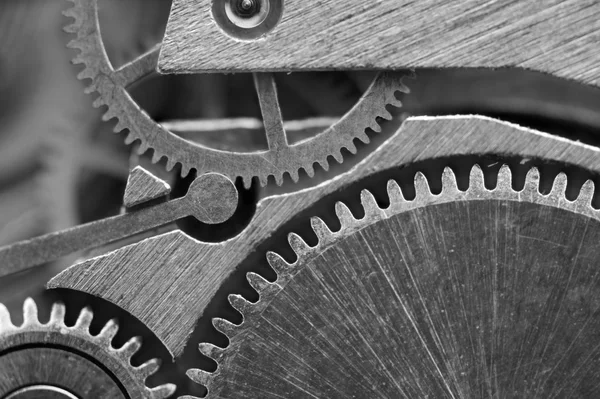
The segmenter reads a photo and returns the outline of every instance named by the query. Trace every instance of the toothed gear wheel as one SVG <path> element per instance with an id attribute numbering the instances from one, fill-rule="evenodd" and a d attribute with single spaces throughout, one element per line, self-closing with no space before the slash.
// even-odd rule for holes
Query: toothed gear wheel
<path id="1" fill-rule="evenodd" d="M 189 370 L 190 378 L 208 387 L 208 398 L 390 398 L 548 397 L 599 398 L 598 372 L 600 364 L 600 276 L 599 260 L 600 212 L 591 206 L 595 186 L 588 180 L 575 201 L 566 199 L 567 177 L 559 174 L 549 195 L 541 195 L 538 170 L 529 170 L 522 190 L 516 192 L 508 166 L 499 171 L 497 187 L 487 190 L 481 168 L 473 168 L 468 190 L 459 191 L 453 171 L 446 169 L 441 194 L 432 195 L 427 179 L 420 173 L 415 178 L 416 199 L 407 201 L 397 183 L 388 183 L 389 207 L 382 210 L 368 191 L 362 194 L 365 217 L 357 220 L 341 202 L 335 207 L 342 229 L 333 233 L 319 218 L 312 221 L 319 243 L 311 248 L 298 236 L 290 235 L 290 242 L 299 259 L 291 265 L 272 252 L 267 259 L 279 277 L 272 283 L 255 274 L 250 274 L 248 280 L 261 296 L 254 304 L 239 296 L 230 296 L 230 302 L 244 317 L 241 326 L 216 318 L 213 325 L 230 339 L 227 348 L 202 343 L 201 352 L 218 362 L 216 371 Z"/>
<path id="2" fill-rule="evenodd" d="M 125 89 L 156 70 L 160 44 L 127 64 L 115 69 L 107 57 L 99 25 L 97 0 L 70 0 L 75 5 L 64 14 L 75 19 L 74 23 L 64 29 L 68 32 L 76 34 L 76 38 L 69 43 L 69 47 L 77 49 L 81 52 L 72 62 L 85 65 L 85 69 L 78 75 L 79 79 L 92 79 L 87 91 L 99 94 L 94 103 L 95 107 L 107 106 L 104 120 L 117 119 L 115 132 L 127 131 L 126 143 L 130 144 L 136 141 L 140 143 L 139 152 L 153 150 L 153 163 L 166 157 L 169 171 L 177 164 L 181 164 L 181 175 L 186 176 L 193 168 L 199 175 L 211 172 L 220 173 L 232 179 L 242 178 L 247 187 L 255 176 L 263 186 L 267 184 L 269 177 L 273 176 L 277 184 L 282 184 L 285 173 L 294 181 L 298 181 L 300 169 L 306 171 L 308 176 L 313 176 L 315 162 L 328 171 L 330 156 L 340 163 L 344 160 L 341 151 L 344 147 L 353 154 L 357 151 L 354 139 L 369 143 L 368 129 L 377 132 L 381 131 L 378 118 L 389 120 L 392 116 L 386 106 L 400 107 L 401 103 L 396 97 L 397 92 L 409 92 L 403 81 L 405 73 L 381 73 L 374 81 L 354 107 L 336 123 L 321 133 L 311 138 L 292 145 L 288 144 L 282 124 L 275 86 L 271 74 L 256 74 L 256 81 L 269 147 L 268 151 L 248 153 L 229 152 L 212 149 L 179 137 L 156 122 L 138 106 Z"/>
<path id="3" fill-rule="evenodd" d="M 168 397 L 176 390 L 172 384 L 166 384 L 151 389 L 145 385 L 146 378 L 158 370 L 160 363 L 156 360 L 151 360 L 138 367 L 132 366 L 130 362 L 133 355 L 139 350 L 141 343 L 138 338 L 131 339 L 119 349 L 112 347 L 112 341 L 119 328 L 115 321 L 109 321 L 98 335 L 90 335 L 89 328 L 94 314 L 87 308 L 82 310 L 75 325 L 71 327 L 64 324 L 65 306 L 59 303 L 53 304 L 50 321 L 44 325 L 39 321 L 37 307 L 33 299 L 27 299 L 24 304 L 24 323 L 20 326 L 13 326 L 7 307 L 0 303 L 0 397 L 13 399 L 39 397 L 50 398 L 141 398 L 159 399 Z"/>

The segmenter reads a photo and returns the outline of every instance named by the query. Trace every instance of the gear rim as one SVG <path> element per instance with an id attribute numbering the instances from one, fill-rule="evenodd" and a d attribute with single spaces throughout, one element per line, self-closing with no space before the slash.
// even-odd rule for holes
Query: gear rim
<path id="1" fill-rule="evenodd" d="M 248 281 L 259 294 L 259 300 L 255 303 L 251 303 L 239 295 L 232 295 L 228 298 L 232 306 L 242 314 L 243 320 L 240 326 L 219 318 L 213 320 L 214 327 L 229 338 L 229 344 L 225 349 L 206 343 L 200 345 L 200 352 L 217 362 L 217 370 L 213 373 L 195 369 L 188 370 L 188 375 L 192 380 L 207 387 L 209 391 L 207 398 L 228 397 L 226 390 L 222 397 L 224 380 L 235 386 L 237 380 L 228 380 L 228 376 L 235 375 L 235 361 L 238 348 L 248 344 L 252 345 L 253 337 L 260 336 L 260 331 L 253 332 L 262 315 L 278 295 L 286 295 L 283 291 L 295 276 L 307 268 L 311 261 L 319 257 L 340 240 L 345 240 L 359 231 L 400 214 L 426 208 L 431 205 L 448 204 L 458 201 L 484 204 L 487 199 L 517 203 L 522 201 L 534 206 L 541 205 L 546 207 L 574 213 L 597 221 L 600 220 L 600 212 L 591 206 L 594 195 L 594 183 L 588 180 L 581 189 L 577 198 L 571 201 L 566 198 L 567 179 L 563 172 L 556 177 L 551 192 L 546 195 L 540 193 L 540 174 L 536 168 L 532 168 L 526 176 L 525 184 L 522 190 L 514 190 L 510 169 L 505 165 L 499 170 L 497 187 L 489 190 L 485 187 L 483 173 L 477 165 L 471 171 L 469 188 L 465 191 L 460 191 L 457 186 L 456 179 L 451 169 L 446 168 L 442 177 L 443 187 L 441 194 L 436 195 L 432 194 L 427 180 L 423 174 L 418 173 L 415 178 L 415 186 L 416 196 L 415 200 L 406 201 L 398 184 L 392 180 L 388 183 L 388 193 L 391 205 L 385 209 L 381 209 L 372 194 L 365 190 L 361 196 L 365 217 L 357 220 L 343 203 L 336 204 L 336 214 L 342 225 L 340 231 L 332 232 L 322 220 L 317 218 L 310 219 L 319 243 L 312 248 L 294 233 L 289 236 L 290 245 L 298 257 L 295 262 L 289 263 L 275 253 L 269 253 L 267 258 L 270 265 L 277 274 L 277 280 L 270 282 L 253 273 L 248 273 Z M 245 382 L 238 380 L 241 385 Z"/>
<path id="2" fill-rule="evenodd" d="M 64 357 L 79 363 L 83 369 L 102 371 L 104 380 L 114 382 L 124 397 L 130 398 L 139 398 L 162 399 L 171 396 L 175 389 L 174 384 L 165 384 L 152 388 L 145 385 L 146 378 L 155 373 L 160 366 L 160 361 L 156 359 L 149 360 L 138 367 L 131 365 L 131 359 L 141 347 L 141 340 L 137 337 L 130 339 L 120 348 L 112 347 L 112 341 L 119 328 L 115 320 L 108 321 L 97 335 L 91 335 L 89 328 L 94 316 L 90 308 L 82 309 L 74 326 L 66 326 L 64 319 L 66 311 L 65 305 L 59 302 L 53 304 L 50 319 L 46 324 L 39 321 L 36 302 L 29 297 L 23 304 L 23 323 L 18 327 L 12 323 L 8 309 L 0 303 L 0 361 L 11 360 L 8 356 L 19 357 L 22 352 L 28 357 L 27 351 L 37 353 L 41 350 L 48 359 Z M 22 386 L 12 387 L 14 392 L 26 386 L 37 385 L 48 381 L 35 381 L 26 379 L 39 377 L 37 376 L 23 376 L 28 383 Z M 63 386 L 69 391 L 80 395 L 79 388 L 85 392 L 85 387 Z M 91 368 L 80 361 L 83 359 L 96 366 Z M 52 370 L 44 366 L 44 372 L 53 375 Z M 0 392 L 5 395 L 13 392 Z M 26 364 L 28 359 L 20 360 Z M 78 382 L 67 381 L 62 384 Z"/>
<path id="3" fill-rule="evenodd" d="M 357 151 L 354 139 L 369 144 L 368 129 L 378 133 L 382 130 L 377 118 L 390 121 L 393 117 L 386 107 L 390 106 L 398 108 L 403 104 L 395 97 L 397 92 L 409 93 L 408 89 L 402 81 L 413 74 L 405 73 L 381 73 L 352 109 L 334 125 L 312 138 L 279 150 L 254 153 L 240 153 L 220 151 L 192 143 L 173 134 L 154 121 L 139 108 L 125 89 L 128 77 L 120 75 L 113 68 L 105 52 L 98 21 L 97 0 L 70 0 L 74 6 L 63 14 L 76 20 L 64 30 L 77 36 L 68 46 L 80 51 L 72 62 L 76 64 L 84 64 L 85 68 L 78 76 L 79 80 L 91 79 L 91 83 L 85 91 L 89 93 L 95 92 L 100 95 L 94 102 L 95 107 L 104 106 L 108 108 L 103 117 L 105 121 L 116 119 L 115 133 L 127 130 L 126 144 L 140 141 L 139 153 L 153 149 L 152 161 L 156 163 L 166 157 L 168 171 L 180 163 L 182 176 L 186 176 L 193 169 L 200 175 L 209 172 L 220 173 L 234 180 L 238 177 L 242 178 L 246 187 L 250 186 L 253 178 L 257 178 L 262 186 L 266 185 L 271 175 L 279 186 L 283 183 L 284 175 L 288 174 L 294 182 L 298 181 L 300 169 L 311 177 L 315 174 L 314 165 L 318 164 L 325 170 L 329 169 L 329 157 L 333 157 L 339 164 L 343 161 L 342 148 L 353 154 Z M 143 61 L 152 64 L 158 55 L 158 46 L 137 59 L 147 58 Z M 148 65 L 141 68 L 151 71 Z"/>

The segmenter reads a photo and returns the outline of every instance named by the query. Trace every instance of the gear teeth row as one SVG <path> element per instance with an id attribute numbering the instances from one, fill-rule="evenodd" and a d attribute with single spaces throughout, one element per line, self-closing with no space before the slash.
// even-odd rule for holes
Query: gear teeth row
<path id="1" fill-rule="evenodd" d="M 70 327 L 65 324 L 66 309 L 64 303 L 53 303 L 49 321 L 45 324 L 41 323 L 38 317 L 38 307 L 33 299 L 28 298 L 24 301 L 23 310 L 23 324 L 16 327 L 12 322 L 10 314 L 6 306 L 0 303 L 0 342 L 16 335 L 26 337 L 29 332 L 45 332 L 45 338 L 51 342 L 51 334 L 62 336 L 68 341 L 68 336 L 78 337 L 91 343 L 110 356 L 129 368 L 128 378 L 135 378 L 139 386 L 143 386 L 141 394 L 146 398 L 155 399 L 169 398 L 177 388 L 172 384 L 166 384 L 151 388 L 145 386 L 145 380 L 158 371 L 161 363 L 159 359 L 152 359 L 137 367 L 131 366 L 131 358 L 138 352 L 142 345 L 139 337 L 132 338 L 121 347 L 117 349 L 112 346 L 112 342 L 119 329 L 116 319 L 108 321 L 102 328 L 98 335 L 92 336 L 89 330 L 94 317 L 93 311 L 88 307 L 81 309 L 75 324 Z M 35 344 L 45 344 L 36 340 Z M 69 343 L 64 344 L 69 348 Z M 17 340 L 21 342 L 23 338 Z M 77 350 L 81 348 L 72 348 Z"/>
<path id="2" fill-rule="evenodd" d="M 318 255 L 338 239 L 379 221 L 409 210 L 433 204 L 438 204 L 456 201 L 487 199 L 523 200 L 551 206 L 557 206 L 585 213 L 600 220 L 600 212 L 592 207 L 595 189 L 594 183 L 588 180 L 582 187 L 576 200 L 570 202 L 566 197 L 567 177 L 563 172 L 556 176 L 551 192 L 544 196 L 540 191 L 540 174 L 537 168 L 532 168 L 527 173 L 524 188 L 520 191 L 513 190 L 513 174 L 507 165 L 502 166 L 498 173 L 497 185 L 492 189 L 486 189 L 484 173 L 479 165 L 475 165 L 470 172 L 469 188 L 462 192 L 458 187 L 456 176 L 453 170 L 447 166 L 442 175 L 442 193 L 433 194 L 427 177 L 419 171 L 414 178 L 415 196 L 414 200 L 407 200 L 399 184 L 394 179 L 387 182 L 387 192 L 390 203 L 389 207 L 384 209 L 378 205 L 374 195 L 368 190 L 361 191 L 361 202 L 366 215 L 359 219 L 355 218 L 348 207 L 342 202 L 335 203 L 335 211 L 342 228 L 334 233 L 323 220 L 315 217 L 311 219 L 311 226 L 318 239 L 318 244 L 312 248 L 301 237 L 293 233 L 288 236 L 289 243 L 299 259 L 291 264 L 275 252 L 268 252 L 266 256 L 269 264 L 277 275 L 277 279 L 273 284 L 254 273 L 248 273 L 248 281 L 259 294 L 259 302 L 251 303 L 239 295 L 230 295 L 229 300 L 233 307 L 242 314 L 243 320 L 241 324 L 237 325 L 222 319 L 214 319 L 214 327 L 229 338 L 230 346 L 235 344 L 235 337 L 245 330 L 247 319 L 259 314 L 266 308 L 271 300 L 293 277 L 301 260 L 305 262 L 309 258 Z M 187 374 L 190 379 L 206 387 L 209 391 L 207 398 L 216 397 L 211 394 L 211 383 L 219 374 L 219 366 L 228 362 L 228 348 L 216 348 L 204 343 L 200 351 L 218 363 L 215 373 L 197 369 L 190 369 Z"/>
<path id="3" fill-rule="evenodd" d="M 342 125 L 335 125 L 321 134 L 321 138 L 301 145 L 312 146 L 313 159 L 308 160 L 303 154 L 307 153 L 304 149 L 292 150 L 290 157 L 276 157 L 289 160 L 276 165 L 262 167 L 256 166 L 256 170 L 248 169 L 246 160 L 237 162 L 233 153 L 228 154 L 230 161 L 219 160 L 208 163 L 207 158 L 217 159 L 217 155 L 209 149 L 195 150 L 182 147 L 185 154 L 177 154 L 169 132 L 161 131 L 168 136 L 159 144 L 146 135 L 147 127 L 162 129 L 159 124 L 152 120 L 128 98 L 123 88 L 113 81 L 114 68 L 107 57 L 98 26 L 97 3 L 93 0 L 70 0 L 72 7 L 63 13 L 74 20 L 64 30 L 76 36 L 67 46 L 78 51 L 72 63 L 84 65 L 84 69 L 77 75 L 80 80 L 90 80 L 85 93 L 98 93 L 92 105 L 97 108 L 105 108 L 102 120 L 107 121 L 116 120 L 114 130 L 117 134 L 126 132 L 125 141 L 128 145 L 139 141 L 137 151 L 141 154 L 153 149 L 152 163 L 158 163 L 165 157 L 168 172 L 180 164 L 180 175 L 185 178 L 194 168 L 199 174 L 211 172 L 221 173 L 234 180 L 240 177 L 245 187 L 249 189 L 255 179 L 261 186 L 267 185 L 271 179 L 278 185 L 282 185 L 287 178 L 297 183 L 303 170 L 309 178 L 314 176 L 316 164 L 328 172 L 332 159 L 341 164 L 344 160 L 342 148 L 355 155 L 357 151 L 357 140 L 366 144 L 370 143 L 369 131 L 378 133 L 382 131 L 381 121 L 393 119 L 389 107 L 401 108 L 402 104 L 396 96 L 398 92 L 410 93 L 403 80 L 394 76 L 391 85 L 388 78 L 385 83 L 380 80 L 373 84 L 347 115 L 349 119 Z M 143 125 L 135 126 L 134 117 L 123 112 L 131 105 L 130 112 L 139 112 Z M 336 137 L 335 146 L 321 146 L 324 140 L 330 141 L 330 137 Z M 358 124 L 367 123 L 364 129 L 357 129 Z M 414 78 L 414 73 L 404 75 L 404 78 Z M 263 158 L 263 154 L 255 154 L 257 158 Z M 368 95 L 378 93 L 375 97 Z M 265 160 L 257 160 L 259 164 Z"/>
<path id="4" fill-rule="evenodd" d="M 370 130 L 376 133 L 382 133 L 382 125 L 378 119 L 385 121 L 390 121 L 394 118 L 391 113 L 385 106 L 393 107 L 399 110 L 403 105 L 401 101 L 395 95 L 400 92 L 405 94 L 409 94 L 410 90 L 404 82 L 400 81 L 392 92 L 386 98 L 384 107 L 378 109 L 375 115 L 369 121 L 369 125 L 365 127 L 362 131 L 356 133 L 346 141 L 346 143 L 323 159 L 317 159 L 311 164 L 277 174 L 273 174 L 259 177 L 260 186 L 267 186 L 269 178 L 274 178 L 276 185 L 282 185 L 285 180 L 286 174 L 296 184 L 299 180 L 301 171 L 304 171 L 311 179 L 316 174 L 315 165 L 317 165 L 327 172 L 331 166 L 330 157 L 339 164 L 344 163 L 343 149 L 347 150 L 351 155 L 356 155 L 358 151 L 355 140 L 358 140 L 364 144 L 369 144 L 371 140 L 367 133 Z M 246 174 L 241 176 L 244 186 L 249 188 L 254 177 Z M 406 75 L 404 78 L 414 79 L 415 75 L 413 71 L 410 75 Z"/>

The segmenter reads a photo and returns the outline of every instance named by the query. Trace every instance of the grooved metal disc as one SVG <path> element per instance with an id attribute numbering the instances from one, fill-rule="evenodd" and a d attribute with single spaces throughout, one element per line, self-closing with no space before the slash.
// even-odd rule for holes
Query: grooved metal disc
<path id="1" fill-rule="evenodd" d="M 358 228 L 343 227 L 340 233 L 319 234 L 326 247 L 310 256 L 299 253 L 299 260 L 274 283 L 264 282 L 259 303 L 238 306 L 246 316 L 242 326 L 231 327 L 229 347 L 210 351 L 220 367 L 207 381 L 210 398 L 258 397 L 265 398 L 534 398 L 594 398 L 600 396 L 600 264 L 600 222 L 588 203 L 571 202 L 557 195 L 553 206 L 540 203 L 549 196 L 525 200 L 532 194 L 500 190 L 492 192 L 474 190 L 453 202 L 443 194 L 414 201 L 420 204 L 394 215 L 378 218 L 376 205 L 366 207 L 366 215 Z"/>

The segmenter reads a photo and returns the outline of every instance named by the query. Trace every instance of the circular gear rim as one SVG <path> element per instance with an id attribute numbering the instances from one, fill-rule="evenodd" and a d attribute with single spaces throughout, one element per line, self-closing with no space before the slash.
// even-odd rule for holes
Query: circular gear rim
<path id="1" fill-rule="evenodd" d="M 39 321 L 37 305 L 33 299 L 27 297 L 23 306 L 23 324 L 17 327 L 12 323 L 10 313 L 4 304 L 0 304 L 0 359 L 3 354 L 14 353 L 26 348 L 54 348 L 89 359 L 93 359 L 92 363 L 111 373 L 128 396 L 134 398 L 164 399 L 170 397 L 174 392 L 176 388 L 174 384 L 165 384 L 150 388 L 145 384 L 145 380 L 160 368 L 160 360 L 152 359 L 136 367 L 131 364 L 131 359 L 141 347 L 141 339 L 137 337 L 132 338 L 120 348 L 113 347 L 112 341 L 119 329 L 116 319 L 110 320 L 102 328 L 99 334 L 93 336 L 89 331 L 90 325 L 93 319 L 93 311 L 88 307 L 82 309 L 74 326 L 66 326 L 65 320 L 66 306 L 59 301 L 53 304 L 49 321 L 44 324 Z"/>
<path id="2" fill-rule="evenodd" d="M 456 177 L 452 169 L 447 166 L 442 175 L 442 189 L 440 194 L 433 194 L 428 180 L 422 172 L 418 172 L 414 177 L 415 196 L 414 200 L 406 200 L 398 183 L 394 179 L 388 182 L 387 191 L 390 202 L 389 208 L 381 208 L 374 195 L 368 189 L 361 192 L 361 203 L 365 214 L 363 218 L 357 219 L 343 202 L 336 203 L 335 212 L 341 226 L 340 230 L 332 231 L 324 221 L 317 217 L 311 218 L 311 226 L 318 240 L 316 246 L 310 246 L 298 235 L 294 233 L 289 234 L 288 241 L 297 258 L 292 264 L 275 252 L 267 252 L 267 262 L 278 277 L 273 283 L 254 273 L 247 273 L 247 281 L 259 295 L 258 302 L 250 302 L 242 296 L 235 294 L 229 295 L 229 302 L 243 317 L 240 325 L 221 318 L 213 319 L 214 328 L 228 338 L 229 344 L 223 348 L 207 342 L 199 344 L 200 352 L 216 362 L 217 368 L 212 372 L 200 369 L 189 369 L 187 375 L 193 381 L 206 387 L 208 391 L 206 398 L 219 398 L 220 385 L 219 380 L 221 373 L 226 371 L 237 355 L 236 351 L 231 349 L 243 344 L 239 337 L 247 333 L 251 339 L 255 320 L 259 319 L 262 313 L 301 269 L 333 245 L 367 227 L 402 213 L 416 210 L 429 206 L 461 201 L 496 200 L 522 201 L 572 212 L 596 220 L 600 220 L 600 211 L 591 205 L 594 198 L 595 183 L 588 179 L 581 187 L 575 199 L 567 199 L 568 178 L 563 171 L 554 178 L 551 191 L 546 195 L 541 192 L 541 180 L 539 170 L 534 166 L 528 171 L 523 188 L 519 191 L 513 188 L 513 175 L 508 165 L 504 165 L 499 169 L 497 184 L 493 189 L 486 189 L 484 171 L 477 164 L 470 171 L 468 188 L 464 192 L 459 189 Z M 197 399 L 193 395 L 184 399 Z"/>
<path id="3" fill-rule="evenodd" d="M 381 72 L 355 106 L 334 125 L 312 138 L 283 148 L 275 148 L 264 152 L 246 153 L 220 151 L 187 141 L 164 128 L 141 109 L 126 91 L 127 77 L 118 74 L 119 68 L 115 71 L 107 56 L 102 40 L 98 18 L 97 0 L 69 0 L 74 5 L 63 14 L 74 19 L 74 23 L 65 27 L 65 31 L 77 35 L 67 46 L 79 50 L 79 54 L 73 59 L 73 64 L 82 64 L 86 67 L 78 76 L 79 80 L 90 79 L 91 83 L 86 90 L 87 94 L 95 92 L 100 96 L 93 102 L 95 107 L 107 107 L 103 120 L 117 119 L 114 131 L 118 133 L 128 130 L 125 142 L 131 144 L 136 141 L 140 141 L 139 152 L 144 153 L 150 149 L 154 151 L 152 158 L 154 164 L 166 157 L 167 170 L 172 170 L 177 164 L 181 165 L 181 175 L 185 177 L 194 169 L 199 175 L 210 172 L 220 173 L 234 180 L 239 176 L 248 188 L 253 178 L 258 178 L 261 186 L 265 186 L 272 175 L 279 186 L 283 183 L 284 174 L 288 174 L 294 182 L 298 182 L 300 170 L 304 170 L 309 177 L 315 176 L 314 164 L 318 164 L 325 170 L 329 169 L 329 157 L 333 157 L 339 164 L 343 162 L 342 148 L 346 149 L 354 155 L 357 151 L 354 139 L 366 144 L 370 142 L 367 131 L 382 132 L 378 119 L 391 120 L 392 116 L 386 106 L 399 108 L 403 105 L 396 97 L 397 92 L 410 93 L 403 81 L 405 77 L 412 77 L 412 73 L 400 72 Z M 137 58 L 152 62 L 152 58 L 158 56 L 159 44 L 144 55 Z"/>

